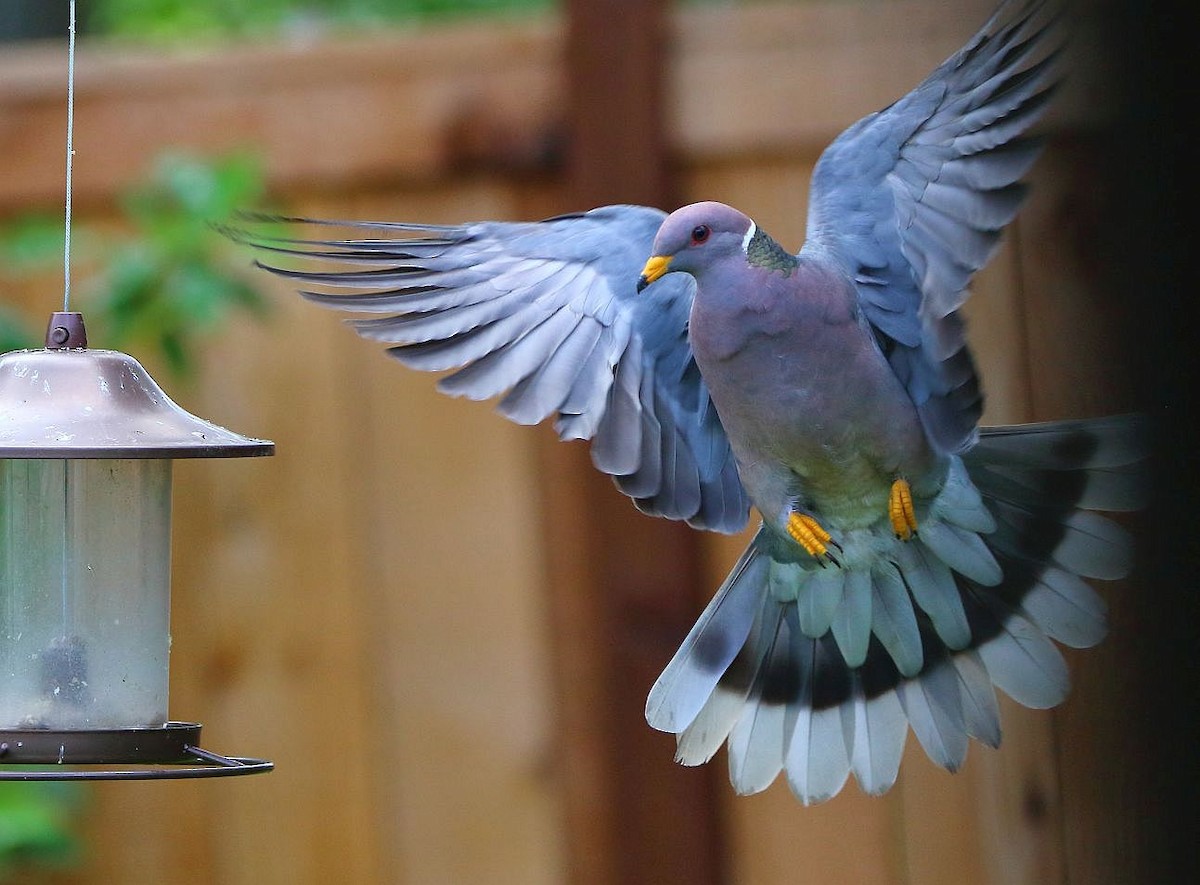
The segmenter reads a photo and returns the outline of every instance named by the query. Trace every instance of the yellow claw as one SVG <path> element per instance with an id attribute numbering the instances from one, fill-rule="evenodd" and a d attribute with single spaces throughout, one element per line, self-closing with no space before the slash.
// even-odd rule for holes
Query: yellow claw
<path id="1" fill-rule="evenodd" d="M 910 485 L 904 478 L 897 478 L 892 485 L 889 497 L 888 512 L 893 530 L 898 539 L 907 541 L 916 533 L 917 523 L 914 510 Z"/>
<path id="2" fill-rule="evenodd" d="M 831 537 L 816 520 L 806 514 L 798 513 L 792 513 L 789 517 L 786 530 L 790 537 L 803 547 L 811 555 L 817 558 L 828 555 L 828 545 L 831 541 Z"/>

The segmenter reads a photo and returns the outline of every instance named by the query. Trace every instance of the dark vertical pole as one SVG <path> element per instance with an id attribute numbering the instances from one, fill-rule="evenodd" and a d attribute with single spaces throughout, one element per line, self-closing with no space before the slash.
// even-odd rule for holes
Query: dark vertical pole
<path id="1" fill-rule="evenodd" d="M 669 166 L 665 117 L 666 60 L 668 56 L 667 0 L 567 0 L 566 63 L 568 82 L 570 140 L 568 162 L 571 196 L 584 207 L 619 201 L 673 208 L 675 194 Z"/>
<path id="2" fill-rule="evenodd" d="M 673 763 L 674 738 L 652 731 L 644 719 L 645 694 L 700 611 L 708 588 L 702 585 L 697 535 L 682 524 L 642 516 L 591 464 L 585 445 L 563 445 L 549 438 L 544 448 L 548 550 L 559 684 L 571 878 L 575 883 L 638 883 L 708 885 L 722 881 L 722 855 L 715 787 L 722 768 L 686 769 Z M 569 100 L 568 209 L 582 210 L 614 202 L 632 202 L 671 208 L 674 204 L 664 127 L 664 85 L 667 42 L 667 0 L 567 0 L 566 62 Z"/>
<path id="3" fill-rule="evenodd" d="M 1138 852 L 1144 881 L 1169 882 L 1200 881 L 1200 770 L 1195 740 L 1200 731 L 1200 596 L 1195 588 L 1200 559 L 1194 516 L 1200 481 L 1194 442 L 1199 434 L 1194 299 L 1179 295 L 1191 286 L 1198 231 L 1193 200 L 1181 182 L 1194 176 L 1195 150 L 1189 130 L 1178 125 L 1180 110 L 1192 99 L 1198 59 L 1186 32 L 1176 26 L 1187 7 L 1178 0 L 1164 0 L 1148 5 L 1132 0 L 1112 0 L 1098 6 L 1106 13 L 1104 54 L 1120 62 L 1123 88 L 1117 97 L 1117 124 L 1109 141 L 1108 169 L 1118 201 L 1099 249 L 1112 257 L 1106 294 L 1115 303 L 1136 305 L 1129 313 L 1136 319 L 1119 332 L 1134 354 L 1133 381 L 1139 405 L 1155 423 L 1154 503 L 1138 539 L 1143 545 L 1137 569 L 1136 597 L 1127 608 L 1136 613 L 1138 633 L 1127 638 L 1129 685 L 1120 714 L 1136 753 L 1110 760 L 1143 785 L 1121 810 L 1127 817 L 1122 850 Z"/>

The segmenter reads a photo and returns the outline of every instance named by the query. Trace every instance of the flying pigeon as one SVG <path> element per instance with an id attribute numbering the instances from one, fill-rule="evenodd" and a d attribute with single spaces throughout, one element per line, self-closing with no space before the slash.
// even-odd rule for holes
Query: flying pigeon
<path id="1" fill-rule="evenodd" d="M 589 440 L 592 460 L 641 511 L 716 532 L 739 532 L 755 510 L 761 522 L 754 537 L 648 694 L 647 723 L 677 736 L 677 762 L 701 765 L 727 743 L 731 785 L 742 795 L 764 790 L 782 773 L 803 804 L 829 800 L 853 774 L 864 791 L 878 795 L 893 786 L 910 726 L 932 761 L 952 771 L 962 766 L 970 737 L 996 747 L 1002 738 L 995 687 L 1029 708 L 1052 708 L 1068 694 L 1068 673 L 1056 645 L 1091 647 L 1106 633 L 1104 602 L 1084 579 L 1118 579 L 1130 570 L 1133 547 L 1125 530 L 1094 511 L 1127 511 L 1142 506 L 1143 421 L 1134 415 L 980 429 L 983 397 L 960 313 L 972 276 L 991 256 L 1026 192 L 1021 180 L 1040 152 L 1027 131 L 1045 109 L 1058 78 L 1061 44 L 1057 16 L 1041 0 L 1003 5 L 970 41 L 898 102 L 851 125 L 823 152 L 813 174 L 805 244 L 793 254 L 738 209 L 707 201 L 666 212 L 620 204 L 528 223 L 484 222 L 451 225 L 303 220 L 312 237 L 233 234 L 261 250 L 260 267 L 298 282 L 316 304 L 357 314 L 352 327 L 411 369 L 441 372 L 440 391 L 477 400 L 498 398 L 498 412 L 524 425 L 552 418 L 561 439 Z M 321 224 L 355 227 L 359 239 L 322 237 Z M 294 255 L 317 263 L 292 268 Z"/>

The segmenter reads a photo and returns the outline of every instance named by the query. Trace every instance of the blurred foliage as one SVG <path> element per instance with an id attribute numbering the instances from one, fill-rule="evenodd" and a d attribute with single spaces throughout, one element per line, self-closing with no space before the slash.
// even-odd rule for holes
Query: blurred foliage
<path id="1" fill-rule="evenodd" d="M 14 350 L 28 348 L 36 342 L 37 338 L 31 327 L 22 316 L 4 305 L 0 304 L 0 353 L 4 353 Z"/>
<path id="2" fill-rule="evenodd" d="M 63 222 L 61 218 L 52 218 L 40 215 L 26 215 L 18 218 L 6 226 L 3 237 L 0 241 L 0 257 L 8 271 L 19 274 L 39 271 L 50 263 L 62 261 L 63 243 Z"/>
<path id="3" fill-rule="evenodd" d="M 0 781 L 0 882 L 7 880 L 18 871 L 36 867 L 66 867 L 78 861 L 81 843 L 72 829 L 71 822 L 85 794 L 81 785 L 62 782 L 38 782 Z"/>
<path id="4" fill-rule="evenodd" d="M 490 14 L 538 11 L 553 8 L 556 0 L 253 0 L 93 0 L 86 23 L 89 32 L 158 41 L 176 41 L 206 36 L 259 35 L 301 28 L 328 27 L 358 27 L 392 23 L 404 23 Z"/>
<path id="5" fill-rule="evenodd" d="M 134 342 L 153 342 L 173 372 L 183 376 L 193 368 L 192 344 L 196 337 L 215 329 L 234 309 L 263 313 L 266 301 L 232 264 L 231 244 L 213 230 L 213 225 L 227 221 L 242 207 L 258 203 L 263 191 L 263 173 L 255 161 L 238 155 L 213 164 L 182 156 L 168 155 L 159 160 L 149 181 L 122 195 L 121 208 L 132 225 L 132 236 L 110 253 L 95 301 L 102 339 L 119 348 Z M 245 265 L 244 255 L 236 259 L 237 268 Z"/>
<path id="6" fill-rule="evenodd" d="M 147 179 L 119 195 L 121 231 L 101 231 L 73 225 L 72 237 L 73 277 L 77 266 L 88 271 L 86 282 L 72 287 L 72 309 L 84 311 L 93 344 L 118 349 L 147 348 L 155 352 L 177 378 L 186 377 L 194 369 L 196 345 L 203 336 L 214 331 L 236 311 L 263 315 L 267 302 L 248 281 L 245 256 L 213 227 L 232 219 L 240 208 L 258 203 L 264 190 L 262 170 L 252 158 L 237 155 L 210 162 L 175 154 L 160 157 Z M 62 263 L 63 235 L 62 220 L 30 215 L 0 228 L 0 258 L 10 276 L 44 274 L 55 262 Z M 0 342 L 5 350 L 41 345 L 41 335 L 8 312 L 0 311 Z M 47 301 L 47 313 L 59 307 L 56 301 Z"/>

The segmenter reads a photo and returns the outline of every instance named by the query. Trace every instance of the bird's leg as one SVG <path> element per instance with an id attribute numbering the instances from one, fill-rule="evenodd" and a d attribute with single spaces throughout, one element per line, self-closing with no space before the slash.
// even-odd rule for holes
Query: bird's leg
<path id="1" fill-rule="evenodd" d="M 910 484 L 904 478 L 896 478 L 892 484 L 889 496 L 888 513 L 894 533 L 898 539 L 906 541 L 916 534 L 917 523 L 914 511 Z"/>
<path id="2" fill-rule="evenodd" d="M 840 565 L 837 559 L 827 549 L 832 546 L 841 551 L 841 547 L 833 540 L 828 532 L 812 517 L 806 514 L 792 512 L 789 517 L 786 526 L 787 534 L 823 565 L 826 558 L 835 565 Z"/>

